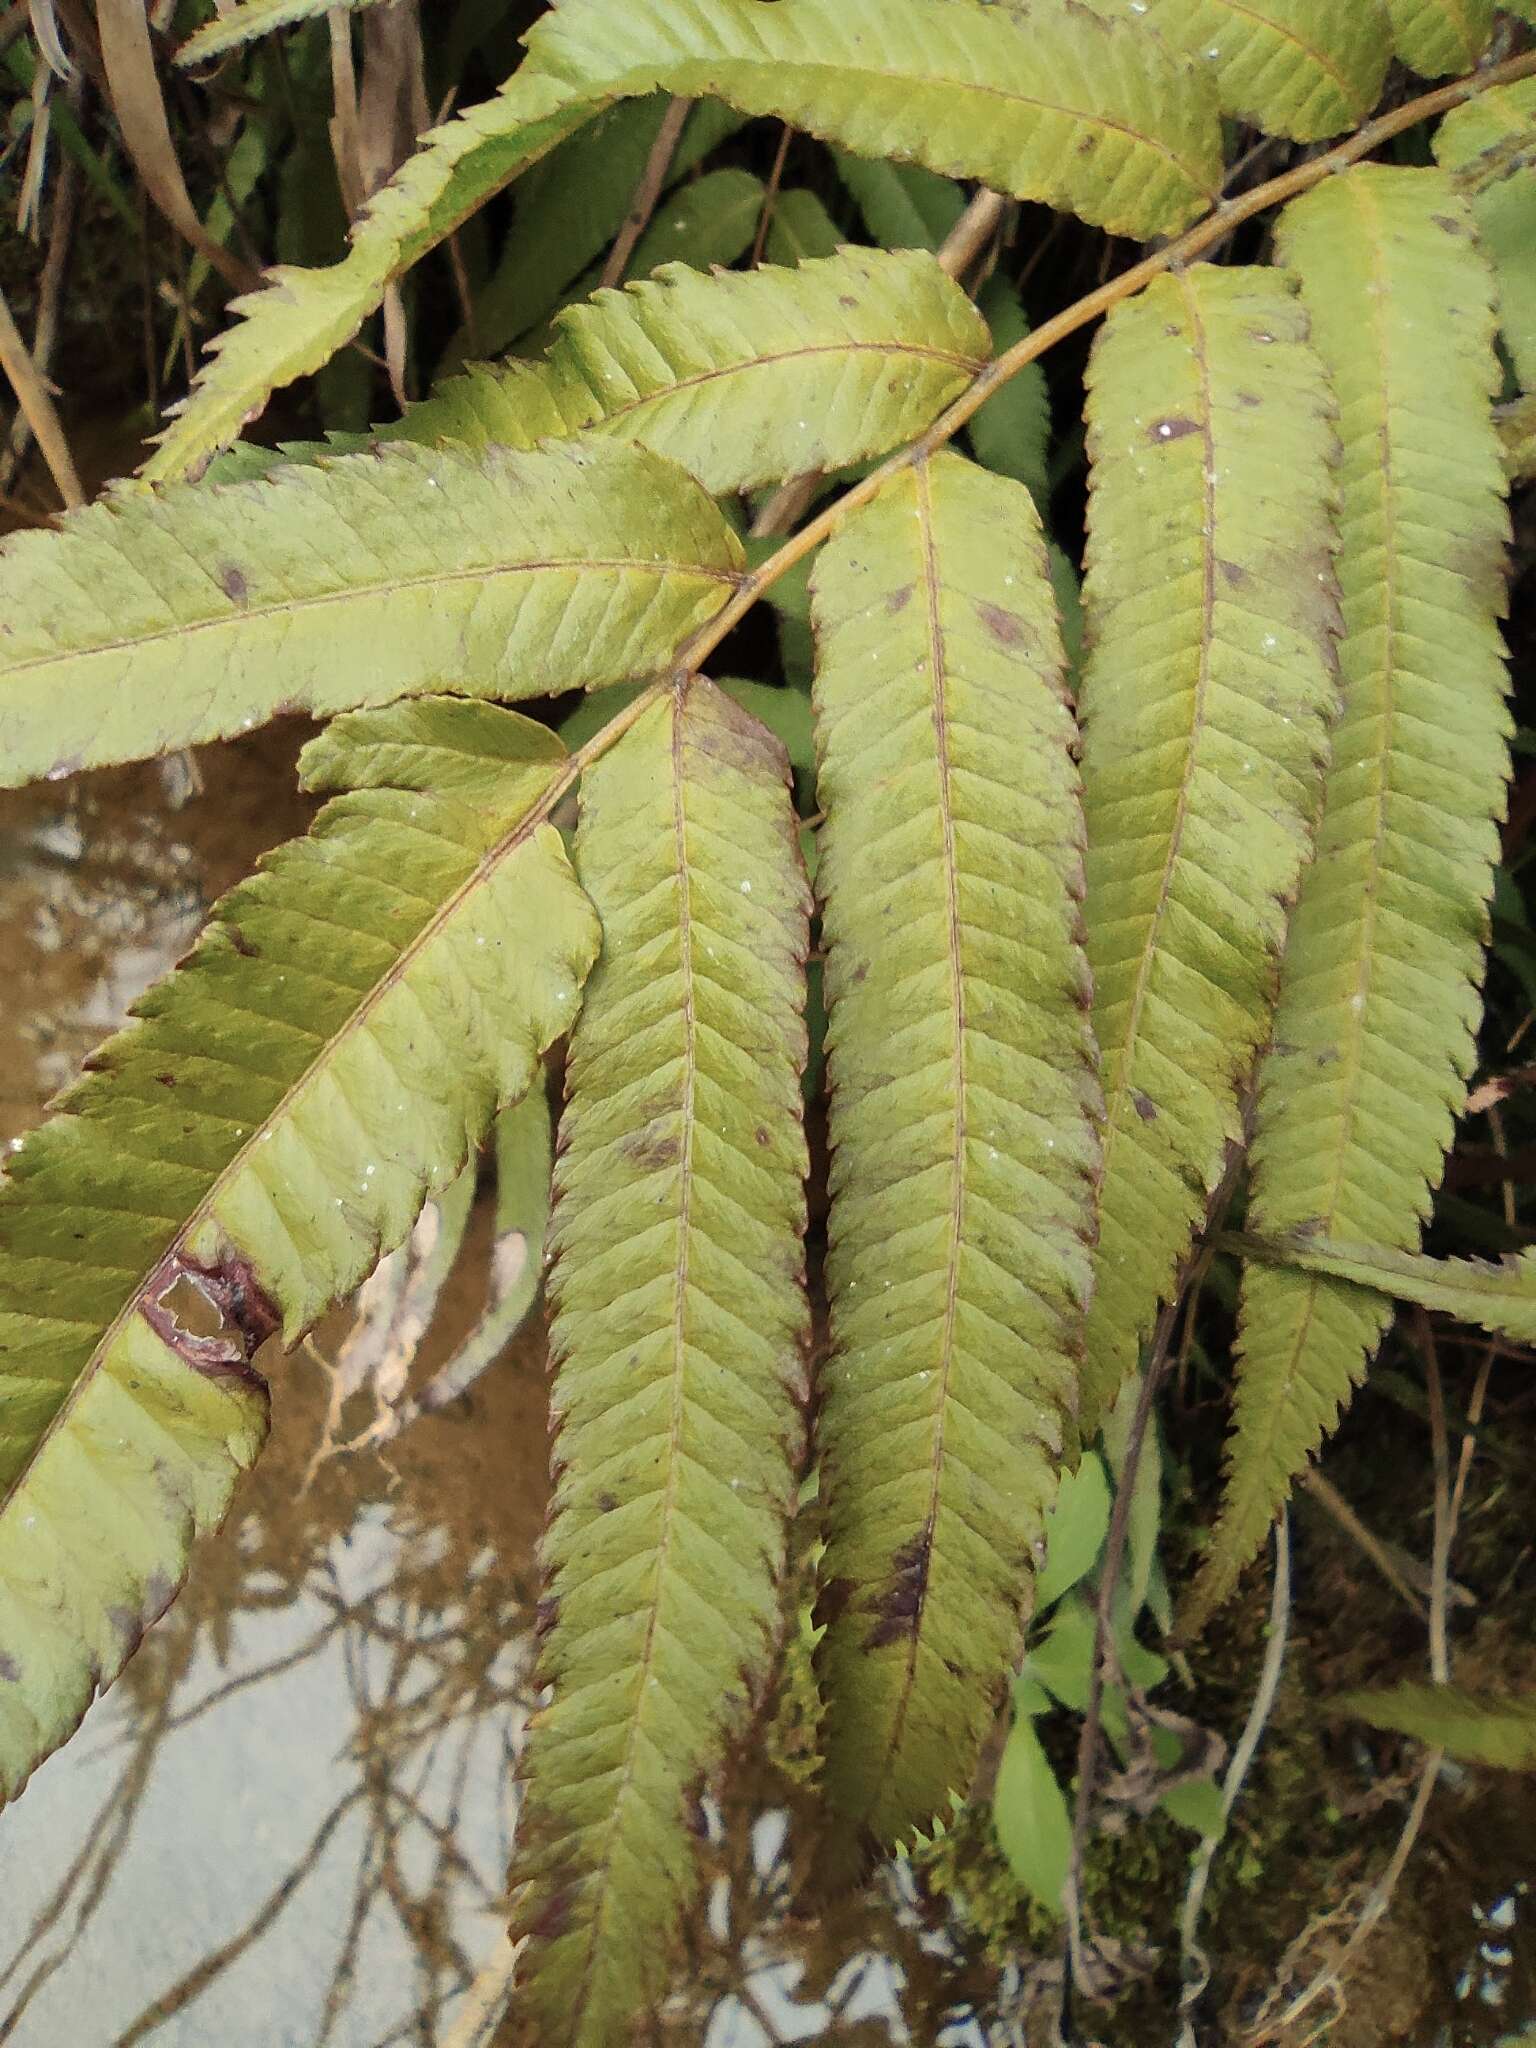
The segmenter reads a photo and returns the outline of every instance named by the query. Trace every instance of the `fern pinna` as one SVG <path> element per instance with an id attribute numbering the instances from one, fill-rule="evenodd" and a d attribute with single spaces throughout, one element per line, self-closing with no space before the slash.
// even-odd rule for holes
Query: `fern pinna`
<path id="1" fill-rule="evenodd" d="M 551 1247 L 554 1504 L 545 1549 L 544 1696 L 521 1768 L 518 1996 L 542 2040 L 601 2048 L 666 1987 L 669 1936 L 695 1895 L 695 1803 L 724 1753 L 768 1709 L 796 1500 L 817 1471 L 822 1787 L 852 1857 L 909 1839 L 968 1790 L 1016 1663 L 1056 1486 L 1139 1368 L 1153 1375 L 1194 1264 L 1235 1259 L 1241 1300 L 1227 1492 L 1190 1614 L 1227 1594 L 1380 1343 L 1394 1293 L 1530 1338 L 1536 1289 L 1525 1270 L 1425 1260 L 1418 1245 L 1471 1072 L 1508 741 L 1500 625 L 1508 479 L 1529 473 L 1536 280 L 1528 182 L 1536 104 L 1531 31 L 1482 0 L 1028 0 L 556 0 L 500 93 L 443 123 L 368 204 L 339 265 L 279 271 L 242 302 L 138 480 L 0 554 L 0 756 L 6 785 L 225 737 L 288 711 L 330 720 L 301 758 L 318 819 L 219 906 L 201 943 L 10 1159 L 0 1189 L 0 1797 L 14 1797 L 164 1607 L 265 1431 L 264 1340 L 295 1341 L 389 1251 L 565 1046 Z M 558 190 L 609 133 L 643 163 L 661 94 L 701 102 L 689 166 L 753 116 L 804 129 L 839 199 L 783 190 L 777 251 L 796 256 L 864 223 L 877 243 L 712 276 L 678 263 L 558 311 L 548 349 L 461 369 L 376 433 L 274 448 L 236 442 L 276 389 L 323 366 L 416 263 L 525 171 Z M 1016 201 L 1154 246 L 1033 332 L 1008 254 Z M 1088 533 L 1081 596 L 1051 508 L 1051 411 L 1036 359 L 1102 314 L 1087 368 Z M 565 267 L 518 217 L 492 328 L 532 334 L 617 225 L 619 189 Z M 704 664 L 762 597 L 780 611 L 784 675 L 711 682 Z M 191 65 L 318 12 L 293 0 L 242 0 L 186 43 Z M 1393 62 L 1449 83 L 1371 119 Z M 807 1225 L 806 1180 L 825 1121 L 827 1214 Z M 190 1287 L 221 1327 L 195 1336 L 176 1307 Z M 1243 1190 L 1246 1234 L 1221 1236 L 1216 1206 Z M 1368 162 L 1412 131 L 1414 162 Z M 779 544 L 782 509 L 822 503 Z M 1276 175 L 1242 182 L 1259 145 Z"/>

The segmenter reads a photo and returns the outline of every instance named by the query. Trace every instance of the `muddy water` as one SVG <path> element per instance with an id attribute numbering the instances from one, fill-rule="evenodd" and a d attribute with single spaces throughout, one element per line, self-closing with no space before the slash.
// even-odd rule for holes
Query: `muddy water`
<path id="1" fill-rule="evenodd" d="M 504 1979 L 501 1906 L 512 1816 L 511 1767 L 529 1708 L 534 1545 L 546 1493 L 543 1358 L 536 1336 L 522 1340 L 459 1408 L 417 1422 L 387 1454 L 326 1463 L 306 1489 L 329 1388 L 320 1360 L 300 1353 L 274 1364 L 274 1437 L 223 1532 L 197 1554 L 187 1590 L 66 1750 L 48 1762 L 0 1826 L 0 2041 L 21 2048 L 220 2043 L 223 2048 L 481 2041 L 471 2016 Z M 292 782 L 298 735 L 274 735 L 174 764 L 92 777 L 0 798 L 0 1140 L 24 1130 L 141 989 L 186 950 L 211 900 L 309 815 Z M 810 1929 L 782 1918 L 807 1870 L 793 1867 L 783 1814 L 756 1810 L 749 1795 L 707 1842 L 708 1896 L 660 2039 L 733 2048 L 790 2040 L 932 2041 L 946 1997 L 942 1944 L 898 1897 Z M 478 1307 L 485 1266 L 470 1253 L 420 1361 L 425 1373 Z M 954 2025 L 945 2040 L 979 2042 L 975 2025 Z M 332 1351 L 346 1324 L 319 1333 Z"/>

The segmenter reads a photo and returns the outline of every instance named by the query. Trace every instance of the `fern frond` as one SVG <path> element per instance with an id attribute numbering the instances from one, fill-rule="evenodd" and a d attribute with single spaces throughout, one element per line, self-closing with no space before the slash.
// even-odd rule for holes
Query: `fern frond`
<path id="1" fill-rule="evenodd" d="M 1342 699 L 1315 858 L 1303 881 L 1286 951 L 1273 1047 L 1260 1067 L 1249 1225 L 1259 1235 L 1308 1229 L 1400 1250 L 1415 1246 L 1470 1073 L 1509 730 L 1498 619 L 1503 610 L 1504 474 L 1489 404 L 1498 385 L 1490 275 L 1473 244 L 1470 214 L 1442 172 L 1369 166 L 1339 175 L 1288 208 L 1278 224 L 1278 253 L 1299 275 L 1304 306 L 1340 401 L 1343 448 L 1340 555 Z M 1293 1476 L 1332 1426 L 1381 1337 L 1391 1308 L 1325 1278 L 1251 1265 L 1244 1276 L 1238 1389 L 1224 1507 L 1193 1602 L 1202 1615 L 1223 1598 L 1262 1537 Z"/>
<path id="2" fill-rule="evenodd" d="M 1068 209 L 1114 233 L 1143 237 L 1180 228 L 1208 204 L 1221 177 L 1221 144 L 1213 92 L 1202 74 L 1130 24 L 1103 20 L 1067 0 L 1036 0 L 1025 24 L 977 0 L 630 0 L 563 0 L 527 37 L 532 63 L 575 93 L 603 91 L 617 78 L 632 92 L 663 84 L 673 92 L 713 94 L 751 115 L 776 115 L 862 155 L 913 160 L 947 175 L 979 179 L 1013 195 Z"/>
<path id="3" fill-rule="evenodd" d="M 1536 388 L 1536 171 L 1528 164 L 1514 175 L 1499 179 L 1470 197 L 1479 243 L 1494 269 L 1501 331 L 1519 384 Z M 1536 152 L 1536 78 L 1527 78 L 1503 87 L 1490 88 L 1447 116 L 1435 134 L 1434 149 L 1437 163 L 1453 173 L 1475 163 L 1485 152 L 1524 140 Z"/>
<path id="4" fill-rule="evenodd" d="M 1427 78 L 1470 70 L 1486 48 L 1494 26 L 1495 0 L 1386 0 L 1395 50 L 1409 68 Z"/>
<path id="5" fill-rule="evenodd" d="M 239 0 L 237 5 L 203 25 L 181 44 L 174 59 L 179 66 L 191 66 L 223 54 L 241 44 L 285 27 L 327 15 L 338 0 Z M 379 0 L 339 0 L 341 7 L 357 12 Z"/>
<path id="6" fill-rule="evenodd" d="M 568 1027 L 599 940 L 596 921 L 544 816 L 565 756 L 549 732 L 499 708 L 438 699 L 337 720 L 302 758 L 309 787 L 339 791 L 306 838 L 282 849 L 224 900 L 190 961 L 136 1005 L 134 1022 L 93 1057 L 92 1070 L 9 1160 L 0 1201 L 0 1802 L 16 1793 L 40 1758 L 64 1740 L 175 1592 L 192 1537 L 216 1523 L 266 1431 L 266 1388 L 249 1361 L 272 1330 L 291 1342 L 407 1236 L 424 1201 L 452 1183 L 498 1107 L 528 1090 L 543 1050 Z M 218 1332 L 198 1336 L 186 1296 L 200 1297 Z"/>
<path id="7" fill-rule="evenodd" d="M 1269 132 L 1305 142 L 1330 136 L 1363 123 L 1379 98 L 1391 52 L 1389 24 L 1380 0 L 1214 0 L 1153 0 L 1135 11 L 1142 23 L 1175 49 L 1210 67 L 1223 111 Z M 1115 13 L 1127 13 L 1129 0 L 1114 0 Z"/>
<path id="8" fill-rule="evenodd" d="M 661 668 L 684 636 L 717 608 L 739 575 L 741 548 L 714 503 L 681 471 L 636 448 L 586 446 L 527 453 L 402 449 L 283 469 L 264 481 L 225 487 L 131 488 L 70 518 L 60 532 L 22 534 L 0 550 L 0 785 L 155 753 L 243 729 L 289 708 L 319 713 L 449 687 L 464 694 L 518 696 L 621 680 Z"/>
<path id="9" fill-rule="evenodd" d="M 1303 1234 L 1284 1239 L 1258 1238 L 1246 1233 L 1237 1243 L 1248 1255 L 1307 1272 L 1326 1275 L 1396 1299 L 1409 1301 L 1522 1344 L 1536 1345 L 1536 1254 L 1525 1253 L 1494 1262 L 1472 1259 L 1445 1259 Z"/>
<path id="10" fill-rule="evenodd" d="M 552 1230 L 557 1491 L 545 1556 L 553 1621 L 542 1668 L 555 1693 L 532 1726 L 515 1876 L 529 1885 L 520 1924 L 535 1937 L 521 1971 L 545 2041 L 604 2048 L 661 1987 L 671 1926 L 695 1879 L 687 1805 L 764 1675 L 802 1443 L 808 1308 L 803 1284 L 804 1152 L 799 1078 L 807 1050 L 803 1008 L 809 901 L 783 751 L 766 731 L 707 681 L 663 698 L 584 777 L 576 860 L 603 922 L 604 948 L 572 1046 Z"/>
<path id="11" fill-rule="evenodd" d="M 838 1808 L 889 1840 L 945 1807 L 950 1787 L 963 1788 L 1019 1640 L 1030 1560 L 1064 1460 L 1072 1457 L 1098 1111 L 1079 924 L 1081 825 L 1060 641 L 1037 513 L 1024 487 L 946 453 L 896 478 L 824 548 L 812 581 L 820 666 L 815 691 L 822 805 L 817 891 L 823 894 L 833 1157 L 828 1266 L 834 1352 L 826 1370 L 822 1442 L 829 1502 L 822 1667 L 828 1693 L 828 1793 Z"/>
<path id="12" fill-rule="evenodd" d="M 1292 285 L 1276 271 L 1200 265 L 1157 281 L 1110 314 L 1089 361 L 1090 509 L 1085 602 L 1089 647 L 1082 683 L 1088 946 L 1106 1096 L 1094 1297 L 1089 1311 L 1083 1428 L 1090 1433 L 1125 1381 L 1240 1133 L 1239 1091 L 1268 1032 L 1279 948 L 1312 827 L 1335 690 L 1333 643 L 1339 617 L 1329 555 L 1335 505 L 1333 401 Z"/>
<path id="13" fill-rule="evenodd" d="M 576 131 L 612 95 L 580 96 L 524 65 L 496 96 L 428 133 L 414 156 L 373 196 L 353 227 L 351 248 L 344 261 L 324 269 L 273 266 L 262 288 L 232 302 L 228 312 L 238 317 L 215 337 L 190 393 L 171 417 L 141 474 L 162 483 L 194 474 L 263 410 L 272 392 L 318 369 L 351 340 L 384 299 L 389 286 L 507 183 Z"/>

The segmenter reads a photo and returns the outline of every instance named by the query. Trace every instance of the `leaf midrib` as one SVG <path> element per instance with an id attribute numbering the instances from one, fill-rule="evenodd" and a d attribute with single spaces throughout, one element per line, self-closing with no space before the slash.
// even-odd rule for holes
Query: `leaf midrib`
<path id="1" fill-rule="evenodd" d="M 686 784 L 683 737 L 686 685 L 675 684 L 669 702 L 673 840 L 678 900 L 677 916 L 683 1056 L 677 1223 L 677 1258 L 674 1272 L 672 1385 L 667 1444 L 667 1464 L 660 1505 L 660 1527 L 655 1556 L 655 1595 L 651 1602 L 634 1677 L 635 1701 L 602 1848 L 591 1867 L 602 1888 L 588 1926 L 569 2036 L 576 2040 L 598 1977 L 597 1958 L 616 1896 L 609 1878 L 622 1813 L 632 1789 L 637 1750 L 648 1699 L 669 1560 L 678 1518 L 677 1497 L 686 1406 L 686 1340 L 694 1169 L 695 1101 L 698 1056 L 690 874 L 687 849 Z"/>
<path id="2" fill-rule="evenodd" d="M 555 773 L 545 791 L 478 860 L 468 876 L 456 887 L 315 1054 L 302 1073 L 221 1170 L 187 1218 L 145 1270 L 93 1348 L 64 1400 L 0 1497 L 0 1525 L 55 1436 L 65 1428 L 77 1405 L 90 1389 L 125 1325 L 140 1310 L 146 1288 L 157 1270 L 184 1247 L 191 1235 L 211 1218 L 217 1201 L 266 1133 L 273 1129 L 326 1067 L 338 1048 L 366 1026 L 367 1019 L 468 899 L 506 858 L 518 851 L 546 819 L 579 773 L 575 757 L 549 764 Z M 212 929 L 224 932 L 222 921 Z"/>
<path id="3" fill-rule="evenodd" d="M 1399 562 L 1393 494 L 1393 445 L 1385 321 L 1387 305 L 1379 206 L 1367 180 L 1354 180 L 1350 187 L 1362 208 L 1375 216 L 1369 227 L 1373 289 L 1368 293 L 1376 355 L 1381 364 L 1381 414 L 1378 435 L 1383 532 L 1382 565 L 1376 587 L 1385 591 L 1385 629 L 1380 666 L 1383 702 L 1371 712 L 1382 720 L 1375 826 L 1367 844 L 1368 872 L 1355 993 L 1346 1005 L 1347 1060 L 1341 1120 L 1348 1134 L 1335 1148 L 1333 1179 L 1323 1223 L 1331 1235 L 1354 1137 L 1363 1058 L 1389 784 L 1388 767 L 1396 713 L 1396 647 L 1399 631 Z M 1255 1494 L 1263 1490 L 1273 1447 L 1290 1413 L 1290 1392 L 1301 1369 L 1320 1295 L 1326 1282 L 1310 1274 L 1299 1328 L 1288 1346 L 1278 1392 L 1266 1403 L 1256 1448 L 1245 1464 L 1249 1483 L 1240 1496 L 1235 1488 L 1229 1516 L 1236 1523 Z M 1255 1223 L 1263 1217 L 1262 1191 L 1255 1187 Z"/>
<path id="4" fill-rule="evenodd" d="M 1142 1014 L 1148 994 L 1153 966 L 1162 957 L 1159 935 L 1173 897 L 1196 771 L 1200 739 L 1206 725 L 1214 628 L 1216 537 L 1215 456 L 1211 367 L 1207 332 L 1189 276 L 1179 272 L 1175 280 L 1184 299 L 1191 330 L 1190 353 L 1199 377 L 1202 456 L 1202 605 L 1198 670 L 1190 708 L 1189 735 L 1161 876 L 1140 955 L 1126 1023 L 1119 1042 L 1121 1069 L 1115 1090 L 1106 1103 L 1101 1151 L 1092 1186 L 1092 1206 L 1099 1213 L 1116 1140 L 1127 1127 L 1124 1113 L 1132 1091 Z"/>
<path id="5" fill-rule="evenodd" d="M 829 355 L 840 356 L 867 354 L 914 358 L 946 365 L 973 377 L 981 371 L 988 358 L 892 339 L 876 341 L 842 341 L 787 349 L 732 363 L 668 383 L 612 408 L 607 406 L 585 431 L 600 429 L 649 406 L 659 405 L 677 393 L 691 391 L 725 379 L 742 377 L 760 369 L 772 368 Z"/>
<path id="6" fill-rule="evenodd" d="M 935 1369 L 935 1418 L 927 1513 L 921 1527 L 927 1546 L 910 1632 L 904 1670 L 886 1749 L 888 1759 L 899 1754 L 913 1695 L 940 1513 L 947 1415 L 954 1364 L 960 1264 L 966 1212 L 967 1064 L 966 1059 L 967 1014 L 949 751 L 947 653 L 940 606 L 940 576 L 934 530 L 930 465 L 925 458 L 913 466 L 927 621 L 931 702 L 946 899 L 946 939 L 951 985 L 951 1026 L 953 1034 L 953 1171 L 945 1302 Z"/>
<path id="7" fill-rule="evenodd" d="M 34 673 L 53 664 L 72 664 L 95 656 L 130 655 L 147 652 L 160 644 L 180 644 L 194 635 L 209 632 L 247 632 L 252 626 L 305 615 L 338 605 L 360 603 L 417 589 L 440 588 L 465 583 L 487 585 L 500 578 L 568 569 L 606 573 L 634 572 L 662 579 L 691 576 L 736 589 L 744 579 L 741 571 L 702 564 L 640 558 L 598 558 L 577 555 L 498 564 L 485 568 L 452 569 L 386 579 L 292 600 L 246 605 L 232 613 L 70 649 L 49 651 L 6 664 L 0 659 L 0 688 L 13 677 Z M 0 699 L 0 723 L 7 709 Z"/>

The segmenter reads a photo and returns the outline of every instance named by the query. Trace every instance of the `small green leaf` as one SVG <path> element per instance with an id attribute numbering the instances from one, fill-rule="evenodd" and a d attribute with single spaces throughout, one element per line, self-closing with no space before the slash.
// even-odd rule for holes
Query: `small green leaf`
<path id="1" fill-rule="evenodd" d="M 1035 1592 L 1036 1612 L 1042 1611 L 1088 1575 L 1093 1568 L 1107 1533 L 1112 1497 L 1102 1460 L 1093 1452 L 1085 1454 L 1076 1472 L 1063 1475 L 1055 1505 L 1045 1520 L 1045 1563 L 1038 1577 Z"/>
<path id="2" fill-rule="evenodd" d="M 833 255 L 847 239 L 839 230 L 816 195 L 801 187 L 780 192 L 773 205 L 765 245 L 765 254 L 769 263 L 791 266 Z"/>
<path id="3" fill-rule="evenodd" d="M 951 179 L 907 162 L 875 160 L 836 148 L 831 152 L 839 175 L 856 203 L 872 238 L 884 248 L 920 247 L 936 253 L 959 219 L 965 207 L 964 190 Z"/>
<path id="4" fill-rule="evenodd" d="M 1221 1787 L 1211 1778 L 1202 1778 L 1192 1782 L 1177 1786 L 1162 1795 L 1158 1803 L 1178 1824 L 1207 1839 L 1219 1839 L 1225 1834 L 1226 1824 Z"/>
<path id="5" fill-rule="evenodd" d="M 1045 1687 L 1064 1706 L 1079 1714 L 1087 1709 L 1096 1633 L 1096 1616 L 1080 1591 L 1073 1591 L 1057 1604 L 1044 1640 L 1030 1649 L 1022 1673 Z"/>
<path id="6" fill-rule="evenodd" d="M 993 1799 L 993 1824 L 996 1837 L 1015 1878 L 1045 1910 L 1059 1916 L 1071 1858 L 1072 1826 L 1067 1801 L 1028 1715 L 1017 1711 L 999 1767 Z"/>

